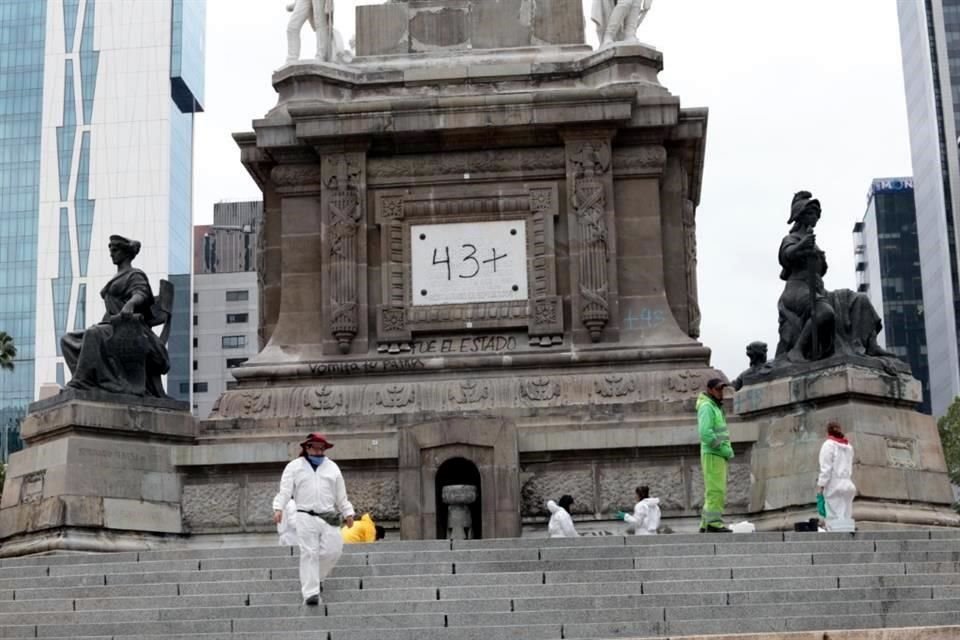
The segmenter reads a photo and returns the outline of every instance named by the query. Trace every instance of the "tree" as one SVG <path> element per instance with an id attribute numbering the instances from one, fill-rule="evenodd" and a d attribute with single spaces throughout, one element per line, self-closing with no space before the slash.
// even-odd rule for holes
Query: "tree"
<path id="1" fill-rule="evenodd" d="M 14 359 L 18 353 L 12 337 L 4 331 L 0 331 L 0 369 L 9 370 L 14 370 Z"/>
<path id="2" fill-rule="evenodd" d="M 938 429 L 951 482 L 955 485 L 960 485 L 960 396 L 950 406 L 947 413 L 938 420 Z"/>

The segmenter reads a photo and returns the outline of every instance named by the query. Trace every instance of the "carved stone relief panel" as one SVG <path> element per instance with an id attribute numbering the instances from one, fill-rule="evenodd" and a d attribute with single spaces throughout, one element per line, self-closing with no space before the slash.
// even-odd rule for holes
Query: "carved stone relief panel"
<path id="1" fill-rule="evenodd" d="M 359 285 L 359 271 L 363 268 L 361 256 L 365 243 L 364 204 L 366 200 L 365 167 L 365 154 L 361 152 L 324 155 L 321 163 L 323 188 L 321 204 L 325 234 L 324 247 L 326 267 L 323 272 L 324 307 L 329 329 L 341 354 L 349 353 L 353 341 L 360 329 L 360 309 L 362 292 Z"/>
<path id="2" fill-rule="evenodd" d="M 414 334 L 469 329 L 494 329 L 527 328 L 532 345 L 549 346 L 562 342 L 563 318 L 561 299 L 557 294 L 554 239 L 555 219 L 559 212 L 558 191 L 556 182 L 510 186 L 496 185 L 494 190 L 485 185 L 450 188 L 435 187 L 380 191 L 374 196 L 375 219 L 381 230 L 382 264 L 382 298 L 376 314 L 378 351 L 396 353 L 409 350 Z M 481 224 L 496 221 L 515 221 L 523 224 L 519 238 L 525 238 L 527 295 L 521 299 L 431 304 L 414 303 L 418 293 L 412 286 L 412 227 L 427 228 L 431 225 Z M 476 258 L 472 252 L 460 257 L 445 246 L 438 259 L 435 251 L 433 266 L 441 265 L 475 266 L 466 276 L 475 276 L 477 267 L 493 262 L 489 269 L 497 268 L 497 253 L 495 247 L 491 258 Z M 452 250 L 468 249 L 469 244 Z"/>
<path id="3" fill-rule="evenodd" d="M 522 516 L 549 516 L 546 504 L 547 500 L 558 500 L 563 494 L 568 494 L 575 498 L 571 510 L 573 514 L 593 514 L 595 510 L 595 489 L 594 474 L 591 469 L 569 469 L 565 470 L 544 470 L 534 471 L 531 477 L 525 481 L 521 489 Z"/>
<path id="4" fill-rule="evenodd" d="M 240 499 L 241 487 L 235 483 L 213 483 L 211 484 L 186 484 L 183 489 L 182 508 L 184 525 L 188 530 L 195 531 L 209 529 L 238 527 L 240 523 Z"/>
<path id="5" fill-rule="evenodd" d="M 390 520 L 399 520 L 400 516 L 399 493 L 399 484 L 397 472 L 382 471 L 346 470 L 345 475 L 348 496 L 357 514 L 370 513 L 375 521 Z"/>
<path id="6" fill-rule="evenodd" d="M 615 245 L 611 220 L 614 208 L 613 193 L 612 153 L 609 134 L 583 138 L 571 138 L 566 141 L 567 165 L 567 181 L 570 217 L 571 241 L 571 265 L 574 287 L 573 295 L 580 323 L 587 331 L 592 342 L 600 342 L 611 317 L 612 271 L 610 267 Z"/>
<path id="7" fill-rule="evenodd" d="M 660 499 L 661 510 L 683 510 L 686 505 L 686 497 L 683 482 L 683 468 L 679 465 L 666 466 L 638 461 L 629 465 L 613 464 L 601 466 L 599 472 L 600 513 L 608 513 L 620 510 L 631 512 L 636 502 L 635 489 L 639 486 L 649 486 L 651 497 Z"/>
<path id="8" fill-rule="evenodd" d="M 248 481 L 244 489 L 243 501 L 244 507 L 244 529 L 269 527 L 273 527 L 272 517 L 273 513 L 272 502 L 279 488 L 279 474 L 276 480 L 271 482 L 265 482 Z"/>
<path id="9" fill-rule="evenodd" d="M 634 377 L 626 374 L 611 374 L 595 380 L 595 393 L 602 398 L 613 399 L 611 398 L 623 399 L 632 396 L 637 389 L 637 382 Z"/>

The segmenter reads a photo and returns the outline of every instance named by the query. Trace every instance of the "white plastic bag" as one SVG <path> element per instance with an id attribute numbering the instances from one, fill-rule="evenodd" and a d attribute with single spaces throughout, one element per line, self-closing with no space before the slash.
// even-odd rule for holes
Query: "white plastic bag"
<path id="1" fill-rule="evenodd" d="M 730 526 L 731 531 L 734 533 L 753 533 L 757 530 L 753 523 L 746 521 L 741 521 Z"/>

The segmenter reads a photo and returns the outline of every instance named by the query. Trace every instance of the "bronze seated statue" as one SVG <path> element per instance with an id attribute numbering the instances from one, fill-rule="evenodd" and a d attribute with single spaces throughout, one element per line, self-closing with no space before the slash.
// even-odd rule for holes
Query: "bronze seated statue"
<path id="1" fill-rule="evenodd" d="M 82 331 L 66 333 L 61 339 L 62 353 L 73 376 L 67 386 L 83 390 L 101 390 L 112 393 L 161 398 L 167 398 L 161 377 L 169 371 L 170 361 L 166 346 L 170 330 L 170 320 L 174 294 L 173 285 L 164 279 L 160 281 L 159 297 L 154 298 L 146 273 L 131 266 L 140 249 L 141 243 L 114 234 L 109 240 L 109 249 L 112 261 L 117 267 L 117 273 L 100 291 L 107 310 L 101 322 Z M 159 337 L 153 330 L 153 326 L 163 326 Z"/>
<path id="2" fill-rule="evenodd" d="M 825 359 L 836 354 L 884 358 L 895 357 L 878 345 L 877 337 L 882 328 L 882 321 L 866 295 L 846 289 L 826 291 L 822 279 L 828 270 L 825 253 L 817 246 L 814 229 L 821 216 L 821 205 L 808 191 L 801 191 L 794 196 L 788 222 L 794 225 L 782 242 L 779 252 L 779 261 L 782 268 L 780 276 L 786 283 L 778 304 L 779 318 L 779 341 L 776 354 L 778 359 L 783 358 L 795 363 Z"/>

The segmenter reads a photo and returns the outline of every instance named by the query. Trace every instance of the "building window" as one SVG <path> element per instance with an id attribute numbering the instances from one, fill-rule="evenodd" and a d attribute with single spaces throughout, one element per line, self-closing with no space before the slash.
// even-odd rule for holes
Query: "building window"
<path id="1" fill-rule="evenodd" d="M 226 389 L 228 390 L 232 390 L 238 388 L 238 382 L 236 381 L 227 381 L 226 384 Z"/>
<path id="2" fill-rule="evenodd" d="M 235 313 L 233 314 L 226 314 L 226 324 L 247 323 L 249 320 L 249 313 Z"/>
<path id="3" fill-rule="evenodd" d="M 248 290 L 227 290 L 226 293 L 226 301 L 230 302 L 235 301 L 246 301 L 249 299 Z"/>
<path id="4" fill-rule="evenodd" d="M 246 362 L 248 358 L 227 358 L 226 361 L 226 366 L 228 369 L 233 368 L 240 366 Z"/>
<path id="5" fill-rule="evenodd" d="M 246 336 L 222 336 L 222 348 L 241 348 L 246 346 Z"/>
<path id="6" fill-rule="evenodd" d="M 199 295 L 196 291 L 194 294 L 193 292 L 193 301 L 195 304 L 199 302 Z"/>
<path id="7" fill-rule="evenodd" d="M 193 360 L 193 370 L 196 371 L 198 370 L 198 362 L 197 360 Z"/>
<path id="8" fill-rule="evenodd" d="M 179 387 L 181 395 L 182 394 L 188 394 L 190 391 L 190 387 L 189 383 L 180 383 Z"/>
<path id="9" fill-rule="evenodd" d="M 198 348 L 198 337 L 194 337 L 193 340 L 193 346 L 194 348 Z"/>
<path id="10" fill-rule="evenodd" d="M 197 315 L 194 315 L 193 318 L 193 326 L 198 326 L 199 322 L 198 320 L 199 320 Z"/>
<path id="11" fill-rule="evenodd" d="M 194 382 L 193 385 L 193 393 L 204 393 L 208 392 L 208 382 Z"/>

